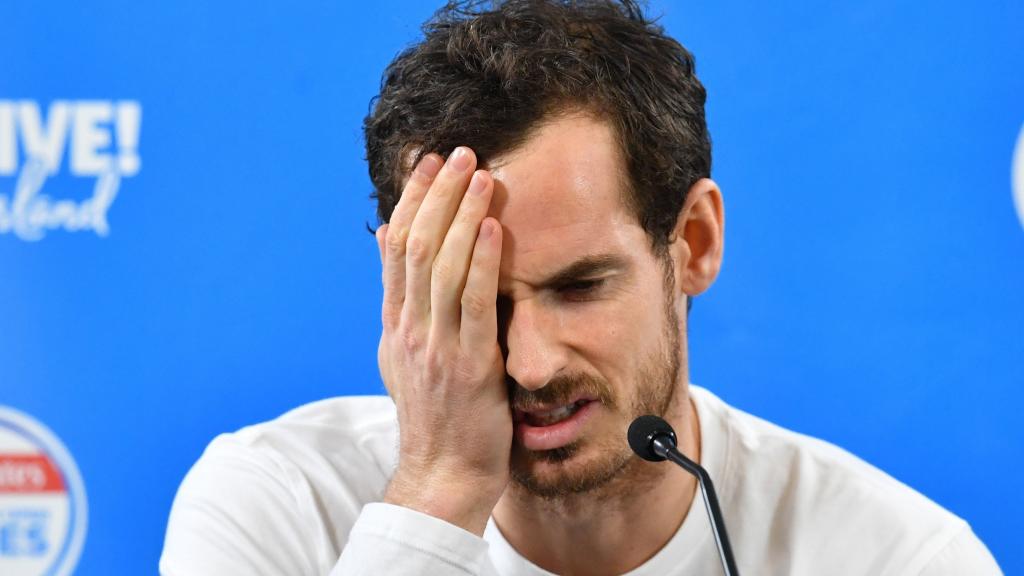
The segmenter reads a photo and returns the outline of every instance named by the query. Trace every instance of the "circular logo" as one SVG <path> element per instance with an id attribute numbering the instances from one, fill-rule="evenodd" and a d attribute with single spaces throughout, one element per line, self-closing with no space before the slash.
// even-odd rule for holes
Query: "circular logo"
<path id="1" fill-rule="evenodd" d="M 1021 131 L 1018 137 L 1015 150 L 1012 168 L 1012 185 L 1017 212 L 1022 226 L 1024 226 L 1024 125 L 1022 125 Z"/>
<path id="2" fill-rule="evenodd" d="M 0 406 L 0 574 L 7 576 L 69 576 L 74 570 L 84 542 L 87 523 L 87 507 L 84 486 L 75 462 L 58 438 L 47 428 L 29 416 L 8 407 Z"/>

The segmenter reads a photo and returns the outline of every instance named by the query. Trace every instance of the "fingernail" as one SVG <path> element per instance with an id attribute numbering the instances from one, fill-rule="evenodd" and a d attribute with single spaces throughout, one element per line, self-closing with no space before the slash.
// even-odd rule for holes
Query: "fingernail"
<path id="1" fill-rule="evenodd" d="M 478 196 L 482 195 L 486 189 L 487 179 L 483 172 L 477 170 L 472 177 L 469 187 L 469 192 L 471 195 Z"/>
<path id="2" fill-rule="evenodd" d="M 423 157 L 416 168 L 416 172 L 428 178 L 432 178 L 437 174 L 443 164 L 438 157 L 431 155 Z"/>
<path id="3" fill-rule="evenodd" d="M 484 221 L 481 225 L 480 235 L 482 239 L 486 239 L 490 238 L 493 234 L 494 230 L 494 224 L 489 221 Z"/>
<path id="4" fill-rule="evenodd" d="M 464 172 L 469 168 L 471 161 L 470 155 L 468 149 L 460 146 L 453 151 L 448 160 L 448 163 L 452 169 L 460 172 Z"/>

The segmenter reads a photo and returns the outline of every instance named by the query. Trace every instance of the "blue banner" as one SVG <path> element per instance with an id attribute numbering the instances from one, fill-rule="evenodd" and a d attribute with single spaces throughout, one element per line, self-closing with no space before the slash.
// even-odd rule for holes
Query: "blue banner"
<path id="1" fill-rule="evenodd" d="M 373 206 L 360 127 L 387 63 L 413 40 L 433 9 L 426 2 L 138 2 L 98 0 L 0 3 L 0 297 L 0 485 L 0 573 L 138 574 L 155 571 L 172 498 L 185 473 L 214 435 L 277 416 L 300 404 L 334 395 L 384 393 L 376 367 L 380 292 Z M 1024 377 L 1024 3 L 1002 2 L 917 4 L 868 0 L 859 3 L 771 2 L 650 3 L 649 11 L 696 56 L 698 74 L 708 90 L 708 122 L 714 145 L 714 176 L 726 202 L 726 254 L 720 281 L 694 302 L 690 328 L 691 379 L 737 407 L 851 450 L 966 519 L 1008 574 L 1024 573 L 1022 469 Z"/>

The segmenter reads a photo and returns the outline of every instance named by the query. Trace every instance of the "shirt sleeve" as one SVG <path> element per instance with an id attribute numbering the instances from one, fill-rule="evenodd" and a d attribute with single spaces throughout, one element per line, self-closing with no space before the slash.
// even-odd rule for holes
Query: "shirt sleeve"
<path id="1" fill-rule="evenodd" d="M 965 526 L 925 567 L 920 573 L 920 576 L 951 576 L 968 575 L 975 576 L 1002 576 L 1003 573 L 987 548 L 976 536 L 969 526 Z"/>
<path id="2" fill-rule="evenodd" d="M 384 503 L 372 503 L 365 506 L 350 534 L 348 543 L 330 576 L 397 575 L 465 576 L 470 575 L 492 576 L 497 574 L 488 556 L 488 543 L 483 539 L 461 528 L 437 518 L 406 508 Z"/>

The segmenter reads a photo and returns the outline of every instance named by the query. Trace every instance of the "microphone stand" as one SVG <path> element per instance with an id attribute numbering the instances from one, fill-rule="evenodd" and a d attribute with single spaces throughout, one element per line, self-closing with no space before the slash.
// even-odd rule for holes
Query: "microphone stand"
<path id="1" fill-rule="evenodd" d="M 656 454 L 679 465 L 697 478 L 721 560 L 725 576 L 739 576 L 726 530 L 719 503 L 710 476 L 705 469 L 682 454 L 676 447 L 673 436 L 665 434 L 656 436 L 651 442 L 651 447 Z"/>

